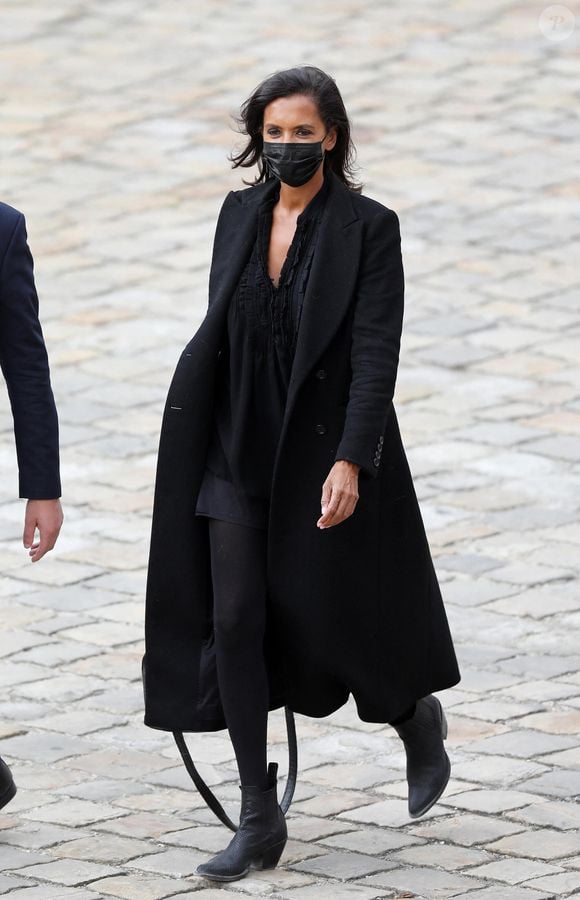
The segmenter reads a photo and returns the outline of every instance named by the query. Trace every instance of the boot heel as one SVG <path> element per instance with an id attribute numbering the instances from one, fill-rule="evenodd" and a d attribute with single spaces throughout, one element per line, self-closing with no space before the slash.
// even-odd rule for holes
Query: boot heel
<path id="1" fill-rule="evenodd" d="M 275 868 L 278 863 L 286 844 L 286 839 L 269 848 L 262 854 L 260 867 L 263 869 Z"/>

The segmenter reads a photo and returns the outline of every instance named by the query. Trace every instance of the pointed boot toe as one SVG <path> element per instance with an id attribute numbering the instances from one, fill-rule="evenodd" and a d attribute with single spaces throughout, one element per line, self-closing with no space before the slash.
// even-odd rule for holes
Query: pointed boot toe
<path id="1" fill-rule="evenodd" d="M 447 736 L 447 724 L 445 715 L 438 699 L 432 695 L 417 701 L 415 713 L 410 719 L 394 727 L 404 743 L 407 759 L 407 778 L 409 790 L 408 805 L 410 818 L 418 818 L 424 815 L 441 797 L 449 781 L 451 768 L 450 761 L 444 747 L 444 740 Z"/>

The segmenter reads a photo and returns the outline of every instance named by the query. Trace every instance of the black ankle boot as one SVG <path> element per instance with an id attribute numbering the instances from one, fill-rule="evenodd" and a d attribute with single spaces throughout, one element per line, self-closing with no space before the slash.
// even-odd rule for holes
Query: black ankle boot
<path id="1" fill-rule="evenodd" d="M 270 763 L 268 767 L 268 787 L 264 790 L 257 786 L 240 785 L 241 795 L 241 807 L 239 827 L 229 845 L 222 851 L 208 861 L 197 867 L 196 874 L 218 881 L 232 881 L 244 877 L 252 866 L 258 869 L 275 868 L 284 849 L 287 839 L 287 828 L 284 814 L 278 803 L 277 796 L 277 763 Z"/>
<path id="2" fill-rule="evenodd" d="M 425 814 L 441 796 L 449 780 L 450 774 L 450 762 L 444 747 L 443 741 L 447 736 L 447 724 L 444 712 L 438 699 L 431 694 L 417 701 L 415 713 L 410 719 L 393 726 L 403 741 L 407 758 L 407 778 L 409 789 L 408 805 L 411 818 L 417 818 Z"/>
<path id="3" fill-rule="evenodd" d="M 11 771 L 5 762 L 0 757 L 0 809 L 4 807 L 16 794 L 16 786 L 13 780 Z"/>

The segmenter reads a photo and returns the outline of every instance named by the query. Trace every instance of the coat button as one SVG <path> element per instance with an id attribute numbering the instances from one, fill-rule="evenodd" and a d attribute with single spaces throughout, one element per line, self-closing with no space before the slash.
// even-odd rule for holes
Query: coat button
<path id="1" fill-rule="evenodd" d="M 381 435 L 379 438 L 379 445 L 382 446 L 384 442 L 384 437 Z"/>
<path id="2" fill-rule="evenodd" d="M 326 434 L 327 430 L 327 426 L 323 424 L 317 424 L 315 427 L 315 432 L 320 435 L 322 435 Z"/>
<path id="3" fill-rule="evenodd" d="M 325 369 L 321 368 L 321 369 L 317 370 L 315 374 L 315 377 L 320 380 L 324 380 L 327 376 L 327 373 Z"/>
<path id="4" fill-rule="evenodd" d="M 378 468 L 380 464 L 380 457 L 379 459 L 376 455 L 373 460 L 373 462 L 374 466 Z"/>

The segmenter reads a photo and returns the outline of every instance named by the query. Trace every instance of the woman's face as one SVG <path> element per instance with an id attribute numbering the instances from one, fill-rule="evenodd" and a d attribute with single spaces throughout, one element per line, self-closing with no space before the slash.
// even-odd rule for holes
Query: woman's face
<path id="1" fill-rule="evenodd" d="M 332 126 L 327 135 L 325 126 L 319 114 L 317 105 L 309 95 L 296 94 L 286 97 L 280 97 L 271 102 L 265 107 L 263 120 L 262 135 L 264 141 L 285 143 L 294 142 L 306 143 L 311 142 L 323 141 L 322 146 L 324 150 L 331 150 L 335 145 L 337 136 L 336 127 Z"/>

